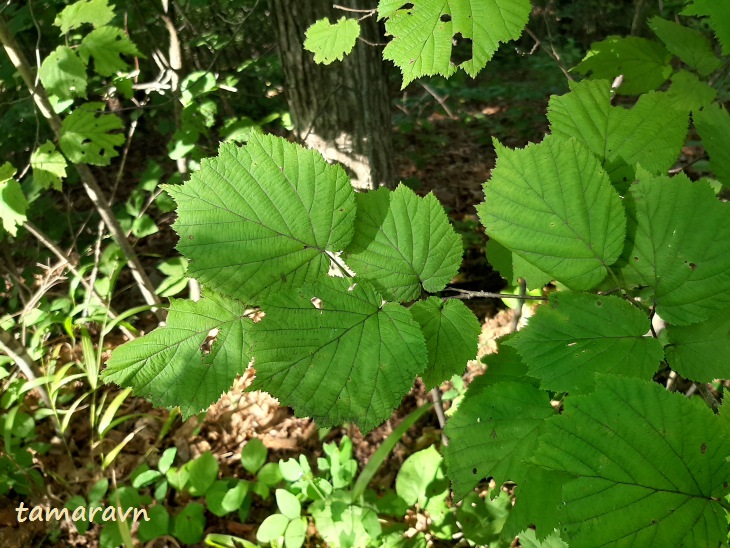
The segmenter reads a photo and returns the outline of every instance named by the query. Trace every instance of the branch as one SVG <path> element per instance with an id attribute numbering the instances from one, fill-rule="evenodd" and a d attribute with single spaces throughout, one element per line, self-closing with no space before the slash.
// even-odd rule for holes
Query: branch
<path id="1" fill-rule="evenodd" d="M 155 292 L 154 286 L 149 279 L 137 255 L 131 246 L 93 174 L 86 164 L 74 164 L 86 192 L 116 242 L 120 247 L 126 259 L 133 276 L 147 304 L 154 305 L 160 305 L 161 301 Z M 62 123 L 60 118 L 53 110 L 43 87 L 35 83 L 31 70 L 31 66 L 7 26 L 4 18 L 0 16 L 0 41 L 12 63 L 20 74 L 41 113 L 48 123 L 56 137 L 59 141 L 62 134 Z M 162 312 L 158 308 L 157 315 L 162 320 Z"/>
<path id="2" fill-rule="evenodd" d="M 543 301 L 549 300 L 544 296 L 533 296 L 529 295 L 519 296 L 512 294 L 497 293 L 481 291 L 471 291 L 450 287 L 446 287 L 443 291 L 451 291 L 458 292 L 460 295 L 451 296 L 446 298 L 460 299 L 483 298 L 510 299 L 534 300 Z"/>

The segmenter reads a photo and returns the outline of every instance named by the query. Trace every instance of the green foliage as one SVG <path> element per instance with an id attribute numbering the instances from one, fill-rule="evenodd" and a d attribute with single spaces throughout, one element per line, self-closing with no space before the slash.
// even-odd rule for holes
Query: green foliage
<path id="1" fill-rule="evenodd" d="M 386 299 L 402 302 L 416 300 L 424 290 L 432 293 L 442 290 L 456 275 L 462 260 L 462 248 L 460 239 L 449 222 L 443 208 L 432 193 L 422 199 L 406 186 L 400 184 L 394 193 L 384 187 L 376 191 L 357 196 L 357 213 L 355 221 L 355 236 L 345 251 L 345 259 L 352 268 L 362 276 L 372 280 L 375 287 Z"/>
<path id="2" fill-rule="evenodd" d="M 710 166 L 720 181 L 726 186 L 730 186 L 730 115 L 724 107 L 717 103 L 705 104 L 702 107 L 694 110 L 692 115 L 695 126 L 702 139 L 703 144 L 710 158 Z"/>
<path id="3" fill-rule="evenodd" d="M 39 70 L 39 76 L 43 85 L 47 91 L 62 100 L 72 99 L 76 97 L 86 97 L 87 79 L 86 67 L 84 63 L 70 47 L 60 46 L 45 58 Z"/>
<path id="4" fill-rule="evenodd" d="M 89 102 L 75 110 L 63 120 L 62 133 L 59 143 L 61 150 L 72 163 L 84 163 L 101 166 L 109 165 L 112 159 L 119 154 L 114 148 L 125 142 L 122 134 L 112 132 L 123 128 L 123 124 L 117 116 L 110 114 L 103 114 L 104 104 L 99 102 Z"/>
<path id="5" fill-rule="evenodd" d="M 33 170 L 34 179 L 41 187 L 46 188 L 52 187 L 56 190 L 61 190 L 62 180 L 66 178 L 67 174 L 66 170 L 67 164 L 65 159 L 52 142 L 47 141 L 35 150 L 31 157 L 31 166 Z"/>
<path id="6" fill-rule="evenodd" d="M 315 280 L 329 268 L 328 254 L 342 250 L 352 238 L 354 215 L 354 193 L 341 167 L 327 165 L 320 155 L 271 136 L 252 136 L 245 149 L 232 144 L 222 144 L 218 157 L 203 162 L 199 171 L 184 185 L 165 187 L 178 204 L 178 219 L 174 226 L 180 237 L 178 248 L 191 262 L 189 272 L 207 287 L 254 305 L 268 294 Z M 222 230 L 228 232 L 225 241 L 219 241 Z"/>
<path id="7" fill-rule="evenodd" d="M 103 76 L 110 76 L 116 72 L 125 70 L 129 65 L 120 57 L 124 54 L 141 57 L 142 55 L 134 44 L 121 29 L 105 26 L 94 30 L 84 37 L 79 48 L 79 55 L 84 62 L 88 63 L 90 59 L 94 60 L 96 72 Z"/>
<path id="8" fill-rule="evenodd" d="M 79 0 L 63 9 L 53 23 L 60 28 L 61 32 L 64 34 L 85 24 L 91 24 L 96 28 L 102 27 L 111 21 L 114 16 L 114 12 L 108 4 L 108 0 Z"/>
<path id="9" fill-rule="evenodd" d="M 659 17 L 654 17 L 649 22 L 649 26 L 665 45 L 670 53 L 676 56 L 691 68 L 695 70 L 702 76 L 707 76 L 721 66 L 721 61 L 715 56 L 709 39 L 699 31 Z"/>
<path id="10" fill-rule="evenodd" d="M 610 37 L 605 40 L 594 44 L 582 62 L 573 69 L 580 74 L 589 75 L 593 78 L 613 80 L 618 77 L 622 76 L 622 83 L 618 89 L 618 93 L 629 95 L 637 95 L 659 88 L 672 73 L 671 56 L 661 44 L 643 38 L 633 37 Z"/>
<path id="11" fill-rule="evenodd" d="M 103 375 L 105 380 L 133 387 L 138 393 L 147 395 L 162 406 L 181 406 L 184 417 L 188 417 L 211 405 L 229 388 L 236 376 L 242 373 L 248 361 L 249 350 L 244 333 L 252 327 L 252 321 L 244 316 L 245 308 L 239 303 L 210 294 L 198 302 L 172 300 L 166 326 L 159 328 L 150 336 L 132 341 L 120 348 L 108 363 Z M 216 334 L 215 341 L 206 350 L 200 349 L 214 330 Z"/>
<path id="12" fill-rule="evenodd" d="M 415 377 L 423 372 L 427 361 L 425 342 L 420 329 L 408 310 L 396 303 L 382 304 L 382 297 L 363 279 L 324 279 L 317 284 L 278 294 L 266 300 L 262 306 L 267 320 L 257 323 L 252 334 L 257 375 L 251 389 L 264 389 L 305 416 L 315 417 L 319 424 L 327 425 L 353 421 L 364 430 L 370 430 L 388 418 L 411 387 Z M 378 356 L 377 361 L 372 360 L 373 353 Z M 338 366 L 333 367 L 335 356 Z M 318 308 L 312 301 L 320 303 Z"/>
<path id="13" fill-rule="evenodd" d="M 20 185 L 14 177 L 16 170 L 10 163 L 6 162 L 0 168 L 0 218 L 4 230 L 12 235 L 16 235 L 18 227 L 25 223 L 28 203 Z"/>
<path id="14" fill-rule="evenodd" d="M 315 62 L 327 65 L 336 60 L 341 60 L 352 51 L 360 34 L 360 28 L 358 20 L 342 17 L 335 24 L 331 24 L 328 19 L 321 19 L 308 28 L 304 45 L 305 49 L 315 54 Z"/>
<path id="15" fill-rule="evenodd" d="M 685 8 L 682 13 L 686 15 L 704 16 L 708 17 L 708 22 L 710 26 L 714 31 L 715 35 L 721 46 L 723 55 L 730 55 L 730 12 L 727 5 L 721 2 L 715 2 L 712 0 L 689 0 L 688 4 Z"/>
<path id="16" fill-rule="evenodd" d="M 403 75 L 403 87 L 420 76 L 442 75 L 448 78 L 461 68 L 472 77 L 482 70 L 502 43 L 519 38 L 527 22 L 531 9 L 529 0 L 461 0 L 446 2 L 435 0 L 425 0 L 416 4 L 405 4 L 398 0 L 380 0 L 378 7 L 378 17 L 385 20 L 386 33 L 393 37 L 384 50 L 383 57 L 394 62 L 400 69 Z M 457 59 L 453 42 L 457 36 L 465 42 L 466 60 Z"/>
<path id="17" fill-rule="evenodd" d="M 607 275 L 606 267 L 617 260 L 621 252 L 625 235 L 625 222 L 620 199 L 599 162 L 584 145 L 574 139 L 565 139 L 554 135 L 546 138 L 542 143 L 529 145 L 525 149 L 513 151 L 496 143 L 498 158 L 491 182 L 485 185 L 485 203 L 477 207 L 481 222 L 488 227 L 490 237 L 538 269 L 575 290 L 586 290 L 597 286 Z M 565 200 L 566 195 L 582 196 L 582 199 Z"/>

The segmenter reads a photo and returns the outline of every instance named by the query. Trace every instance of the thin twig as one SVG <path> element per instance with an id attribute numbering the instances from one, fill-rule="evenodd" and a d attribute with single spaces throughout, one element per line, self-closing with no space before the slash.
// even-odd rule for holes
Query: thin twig
<path id="1" fill-rule="evenodd" d="M 456 117 L 450 109 L 446 103 L 446 99 L 448 99 L 448 96 L 444 97 L 439 96 L 433 88 L 420 80 L 418 80 L 419 85 L 436 100 L 446 113 L 450 119 L 456 119 Z"/>
<path id="2" fill-rule="evenodd" d="M 342 5 L 334 4 L 333 8 L 348 12 L 356 13 L 360 13 L 367 14 L 367 18 L 377 13 L 377 9 L 362 9 L 350 8 Z"/>
<path id="3" fill-rule="evenodd" d="M 524 300 L 530 300 L 545 301 L 549 299 L 544 296 L 538 296 L 526 295 L 523 297 L 517 297 L 513 294 L 497 293 L 481 291 L 472 291 L 451 287 L 446 287 L 443 291 L 452 291 L 460 293 L 460 295 L 451 296 L 445 298 L 450 299 L 490 298 L 503 299 L 510 299 L 521 298 Z"/>
<path id="4" fill-rule="evenodd" d="M 18 344 L 10 333 L 0 329 L 0 349 L 15 362 L 28 381 L 33 381 L 42 375 L 40 369 L 34 360 L 28 354 L 26 350 L 23 346 Z M 42 385 L 38 385 L 37 388 L 46 406 L 51 409 L 51 401 L 46 390 Z"/>
<path id="5" fill-rule="evenodd" d="M 558 66 L 568 80 L 572 81 L 574 80 L 560 60 L 560 58 L 551 43 L 551 51 L 546 48 L 542 43 L 542 42 L 530 29 L 526 27 L 525 30 L 529 36 L 533 39 L 548 56 L 555 61 Z"/>
<path id="6" fill-rule="evenodd" d="M 522 316 L 522 309 L 524 305 L 527 287 L 524 278 L 519 278 L 518 282 L 519 286 L 519 295 L 517 296 L 518 302 L 517 308 L 515 310 L 512 318 L 511 327 L 511 331 L 513 332 L 518 330 L 519 323 Z"/>
<path id="7" fill-rule="evenodd" d="M 438 420 L 441 432 L 442 445 L 447 447 L 448 443 L 448 439 L 445 434 L 444 431 L 446 420 L 441 397 L 441 392 L 439 387 L 434 387 L 430 392 L 434 407 L 435 412 Z"/>
<path id="8" fill-rule="evenodd" d="M 720 403 L 714 395 L 706 384 L 702 383 L 696 383 L 697 389 L 702 397 L 710 408 L 712 409 L 714 413 L 718 413 L 720 408 Z"/>

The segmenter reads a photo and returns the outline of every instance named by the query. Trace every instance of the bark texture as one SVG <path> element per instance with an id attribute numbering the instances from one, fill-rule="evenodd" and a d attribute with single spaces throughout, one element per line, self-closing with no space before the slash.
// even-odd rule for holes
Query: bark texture
<path id="1" fill-rule="evenodd" d="M 333 23 L 343 16 L 359 18 L 363 15 L 333 8 L 333 0 L 269 0 L 271 13 L 278 40 L 283 71 L 287 82 L 288 101 L 296 133 L 305 144 L 321 152 L 328 160 L 340 162 L 348 172 L 356 189 L 368 189 L 394 185 L 395 179 L 392 161 L 392 147 L 390 103 L 384 63 L 382 59 L 382 31 L 374 16 L 361 21 L 361 37 L 374 46 L 358 40 L 353 52 L 342 62 L 337 61 L 327 66 L 314 64 L 312 53 L 303 49 L 306 30 L 311 24 L 326 16 Z M 338 5 L 358 9 L 373 9 L 377 2 L 365 0 L 340 0 Z"/>

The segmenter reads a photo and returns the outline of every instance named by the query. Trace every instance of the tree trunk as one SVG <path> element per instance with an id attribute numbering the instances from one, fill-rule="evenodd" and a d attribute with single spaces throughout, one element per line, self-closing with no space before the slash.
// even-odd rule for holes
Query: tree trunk
<path id="1" fill-rule="evenodd" d="M 337 61 L 327 66 L 314 64 L 312 53 L 303 49 L 306 29 L 317 20 L 326 17 L 334 24 L 341 16 L 360 18 L 363 14 L 333 9 L 332 0 L 270 0 L 271 13 L 278 40 L 281 60 L 287 86 L 288 101 L 297 136 L 306 145 L 319 151 L 330 161 L 340 161 L 351 177 L 353 186 L 359 189 L 372 189 L 382 185 L 392 187 L 395 182 L 392 154 L 390 103 L 381 46 L 374 46 L 359 40 L 351 54 L 342 62 Z M 380 28 L 375 15 L 361 21 L 361 38 L 372 44 L 382 44 L 383 40 Z M 367 0 L 340 0 L 340 4 L 354 9 L 372 9 L 374 3 Z"/>

